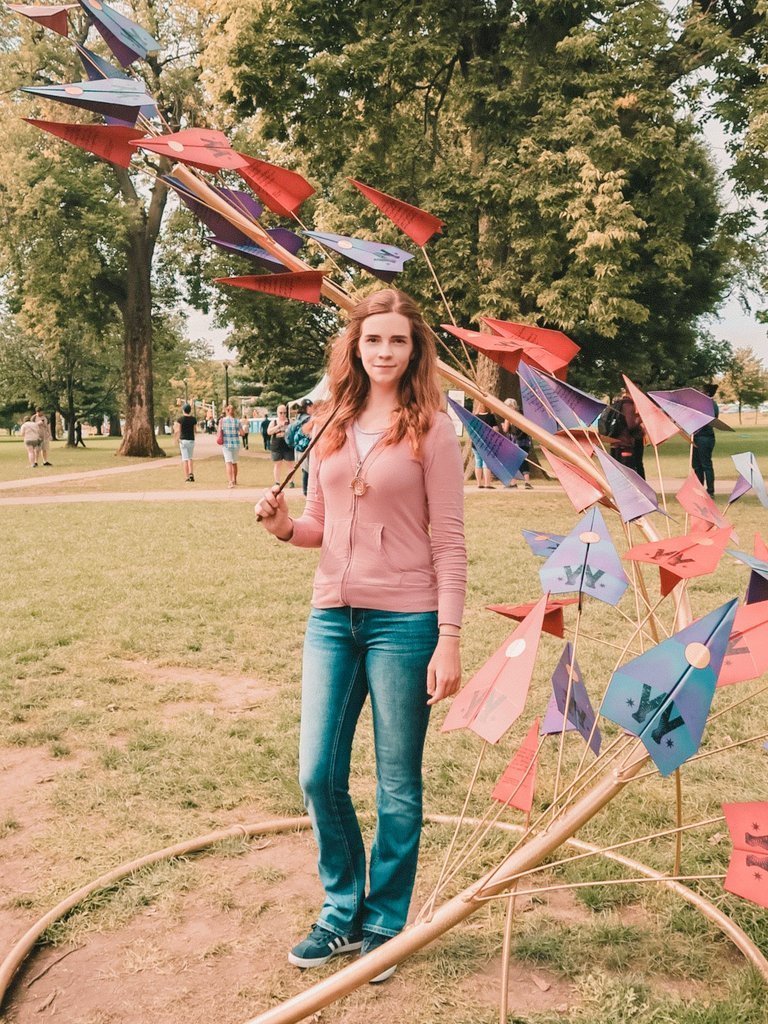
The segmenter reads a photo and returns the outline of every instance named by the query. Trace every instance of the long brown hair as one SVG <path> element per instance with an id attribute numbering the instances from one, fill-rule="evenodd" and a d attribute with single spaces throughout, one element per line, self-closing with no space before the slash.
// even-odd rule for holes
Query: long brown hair
<path id="1" fill-rule="evenodd" d="M 431 427 L 435 414 L 442 406 L 442 395 L 437 381 L 436 350 L 433 336 L 414 300 L 404 292 L 394 289 L 383 289 L 370 294 L 351 311 L 348 326 L 332 344 L 328 364 L 329 408 L 334 410 L 333 419 L 318 444 L 320 457 L 341 449 L 345 443 L 347 426 L 356 419 L 366 404 L 370 388 L 370 381 L 363 367 L 358 348 L 364 320 L 371 315 L 393 312 L 401 314 L 409 320 L 413 344 L 413 355 L 406 371 L 399 382 L 398 406 L 395 419 L 384 439 L 384 444 L 395 444 L 407 436 L 414 454 L 418 454 L 422 437 Z"/>

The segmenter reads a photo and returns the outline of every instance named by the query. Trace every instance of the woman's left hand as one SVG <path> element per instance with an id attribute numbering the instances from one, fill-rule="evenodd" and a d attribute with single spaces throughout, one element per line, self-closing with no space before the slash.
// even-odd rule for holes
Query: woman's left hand
<path id="1" fill-rule="evenodd" d="M 445 635 L 440 637 L 427 669 L 427 689 L 429 696 L 427 705 L 433 705 L 447 697 L 453 695 L 459 690 L 461 682 L 461 672 L 460 641 L 458 637 Z"/>

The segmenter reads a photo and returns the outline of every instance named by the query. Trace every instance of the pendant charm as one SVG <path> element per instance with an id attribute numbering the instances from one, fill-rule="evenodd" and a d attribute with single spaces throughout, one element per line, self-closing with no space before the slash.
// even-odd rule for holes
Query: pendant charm
<path id="1" fill-rule="evenodd" d="M 357 476 L 352 479 L 350 486 L 355 496 L 360 497 L 364 496 L 369 486 L 365 480 Z"/>

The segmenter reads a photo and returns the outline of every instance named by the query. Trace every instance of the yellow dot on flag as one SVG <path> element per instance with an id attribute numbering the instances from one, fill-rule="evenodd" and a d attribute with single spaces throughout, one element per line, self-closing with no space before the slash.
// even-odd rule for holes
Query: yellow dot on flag
<path id="1" fill-rule="evenodd" d="M 579 540 L 586 544 L 591 544 L 598 543 L 601 539 L 599 534 L 593 531 L 584 531 L 579 536 Z"/>
<path id="2" fill-rule="evenodd" d="M 684 654 L 686 659 L 691 666 L 698 669 L 704 669 L 710 664 L 711 658 L 710 650 L 703 643 L 697 642 L 691 642 L 686 646 Z"/>
<path id="3" fill-rule="evenodd" d="M 180 153 L 184 151 L 184 145 L 174 140 L 168 141 L 168 147 L 175 152 Z"/>
<path id="4" fill-rule="evenodd" d="M 505 653 L 508 658 L 516 658 L 523 654 L 526 649 L 526 642 L 524 638 L 519 638 L 512 641 L 507 648 Z"/>
<path id="5" fill-rule="evenodd" d="M 65 87 L 64 91 L 70 95 L 80 95 L 83 93 L 83 89 L 81 87 L 75 86 L 70 85 Z"/>

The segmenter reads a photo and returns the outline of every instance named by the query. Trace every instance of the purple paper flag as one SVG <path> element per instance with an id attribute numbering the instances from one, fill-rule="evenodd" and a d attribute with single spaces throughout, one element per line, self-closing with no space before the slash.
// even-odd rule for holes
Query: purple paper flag
<path id="1" fill-rule="evenodd" d="M 465 427 L 475 448 L 496 477 L 507 486 L 513 481 L 523 463 L 527 457 L 527 453 L 507 437 L 467 411 L 448 396 L 448 403 Z"/>
<path id="2" fill-rule="evenodd" d="M 736 550 L 729 550 L 729 554 L 738 560 L 746 564 L 751 570 L 748 586 L 745 598 L 745 605 L 761 603 L 768 598 L 768 561 L 758 557 Z"/>
<path id="3" fill-rule="evenodd" d="M 605 403 L 582 391 L 530 366 L 521 359 L 517 371 L 521 381 L 526 385 L 526 396 L 530 404 L 541 406 L 537 413 L 555 421 L 557 429 L 567 429 L 587 427 L 599 416 L 606 407 Z"/>
<path id="4" fill-rule="evenodd" d="M 596 718 L 578 664 L 574 657 L 571 643 L 568 642 L 552 677 L 552 687 L 557 709 L 561 717 L 565 716 L 570 724 L 575 728 L 589 745 L 595 755 L 599 754 L 601 743 L 599 728 L 590 737 Z M 569 666 L 572 660 L 573 666 L 571 673 L 570 701 L 568 699 Z"/>
<path id="5" fill-rule="evenodd" d="M 728 499 L 727 505 L 732 504 L 750 490 L 752 485 L 743 477 L 739 474 L 730 495 Z"/>
<path id="6" fill-rule="evenodd" d="M 378 242 L 348 236 L 312 231 L 304 231 L 305 235 L 316 240 L 326 247 L 368 270 L 377 277 L 386 282 L 391 282 L 403 269 L 405 262 L 413 258 L 413 255 L 397 247 Z"/>
<path id="7" fill-rule="evenodd" d="M 565 539 L 563 535 L 538 531 L 521 530 L 522 534 L 526 542 L 534 555 L 541 557 L 549 557 L 557 548 L 561 542 Z"/>
<path id="8" fill-rule="evenodd" d="M 663 777 L 668 775 L 696 753 L 699 746 L 734 623 L 737 601 L 732 600 L 625 664 L 613 674 L 600 711 L 603 716 L 641 739 Z"/>
<path id="9" fill-rule="evenodd" d="M 247 244 L 235 244 L 216 237 L 207 239 L 220 248 L 237 253 L 250 259 L 274 273 L 285 272 L 286 266 L 279 259 L 273 256 L 264 249 L 251 242 Z M 267 231 L 282 247 L 293 254 L 297 252 L 303 243 L 303 238 L 285 228 L 274 228 Z"/>
<path id="10" fill-rule="evenodd" d="M 552 692 L 544 714 L 539 732 L 540 736 L 559 734 L 563 731 L 564 716 L 558 708 L 554 692 Z M 565 732 L 571 732 L 576 731 L 576 727 L 569 719 L 565 724 Z"/>
<path id="11" fill-rule="evenodd" d="M 762 474 L 759 469 L 755 455 L 751 452 L 745 452 L 732 455 L 732 460 L 740 477 L 754 490 L 760 502 L 764 507 L 768 507 L 768 496 Z M 732 493 L 729 503 L 735 500 Z M 734 493 L 739 484 L 738 478 Z M 736 496 L 741 497 L 743 491 Z"/>
<path id="12" fill-rule="evenodd" d="M 133 79 L 103 79 L 105 80 L 84 81 L 59 85 L 35 87 L 22 87 L 21 91 L 58 101 L 104 115 L 114 117 L 134 125 L 143 107 L 154 104 L 153 98 L 147 93 L 143 83 Z"/>
<path id="13" fill-rule="evenodd" d="M 185 204 L 215 235 L 216 240 L 229 243 L 234 246 L 253 246 L 252 240 L 223 216 L 203 203 L 177 179 L 171 176 L 163 175 L 162 179 L 174 189 Z M 239 190 L 215 186 L 213 190 L 236 210 L 245 216 L 255 219 L 261 215 L 263 208 L 250 194 Z"/>
<path id="14" fill-rule="evenodd" d="M 112 52 L 125 68 L 139 58 L 145 59 L 150 54 L 159 53 L 160 43 L 138 24 L 122 15 L 101 0 L 78 0 L 81 6 Z"/>
<path id="15" fill-rule="evenodd" d="M 662 511 L 659 507 L 655 490 L 637 473 L 629 467 L 623 465 L 597 447 L 595 453 L 601 465 L 612 490 L 612 495 L 623 522 L 629 522 L 653 511 Z"/>
<path id="16" fill-rule="evenodd" d="M 549 557 L 540 570 L 540 577 L 543 589 L 555 593 L 573 593 L 586 594 L 615 606 L 623 595 L 629 584 L 618 554 L 611 539 L 599 508 L 595 506 L 587 512 L 574 529 L 565 538 L 554 553 Z"/>
<path id="17" fill-rule="evenodd" d="M 669 391 L 653 391 L 647 392 L 676 424 L 689 436 L 716 418 L 715 405 L 713 399 L 694 388 L 687 387 Z"/>

